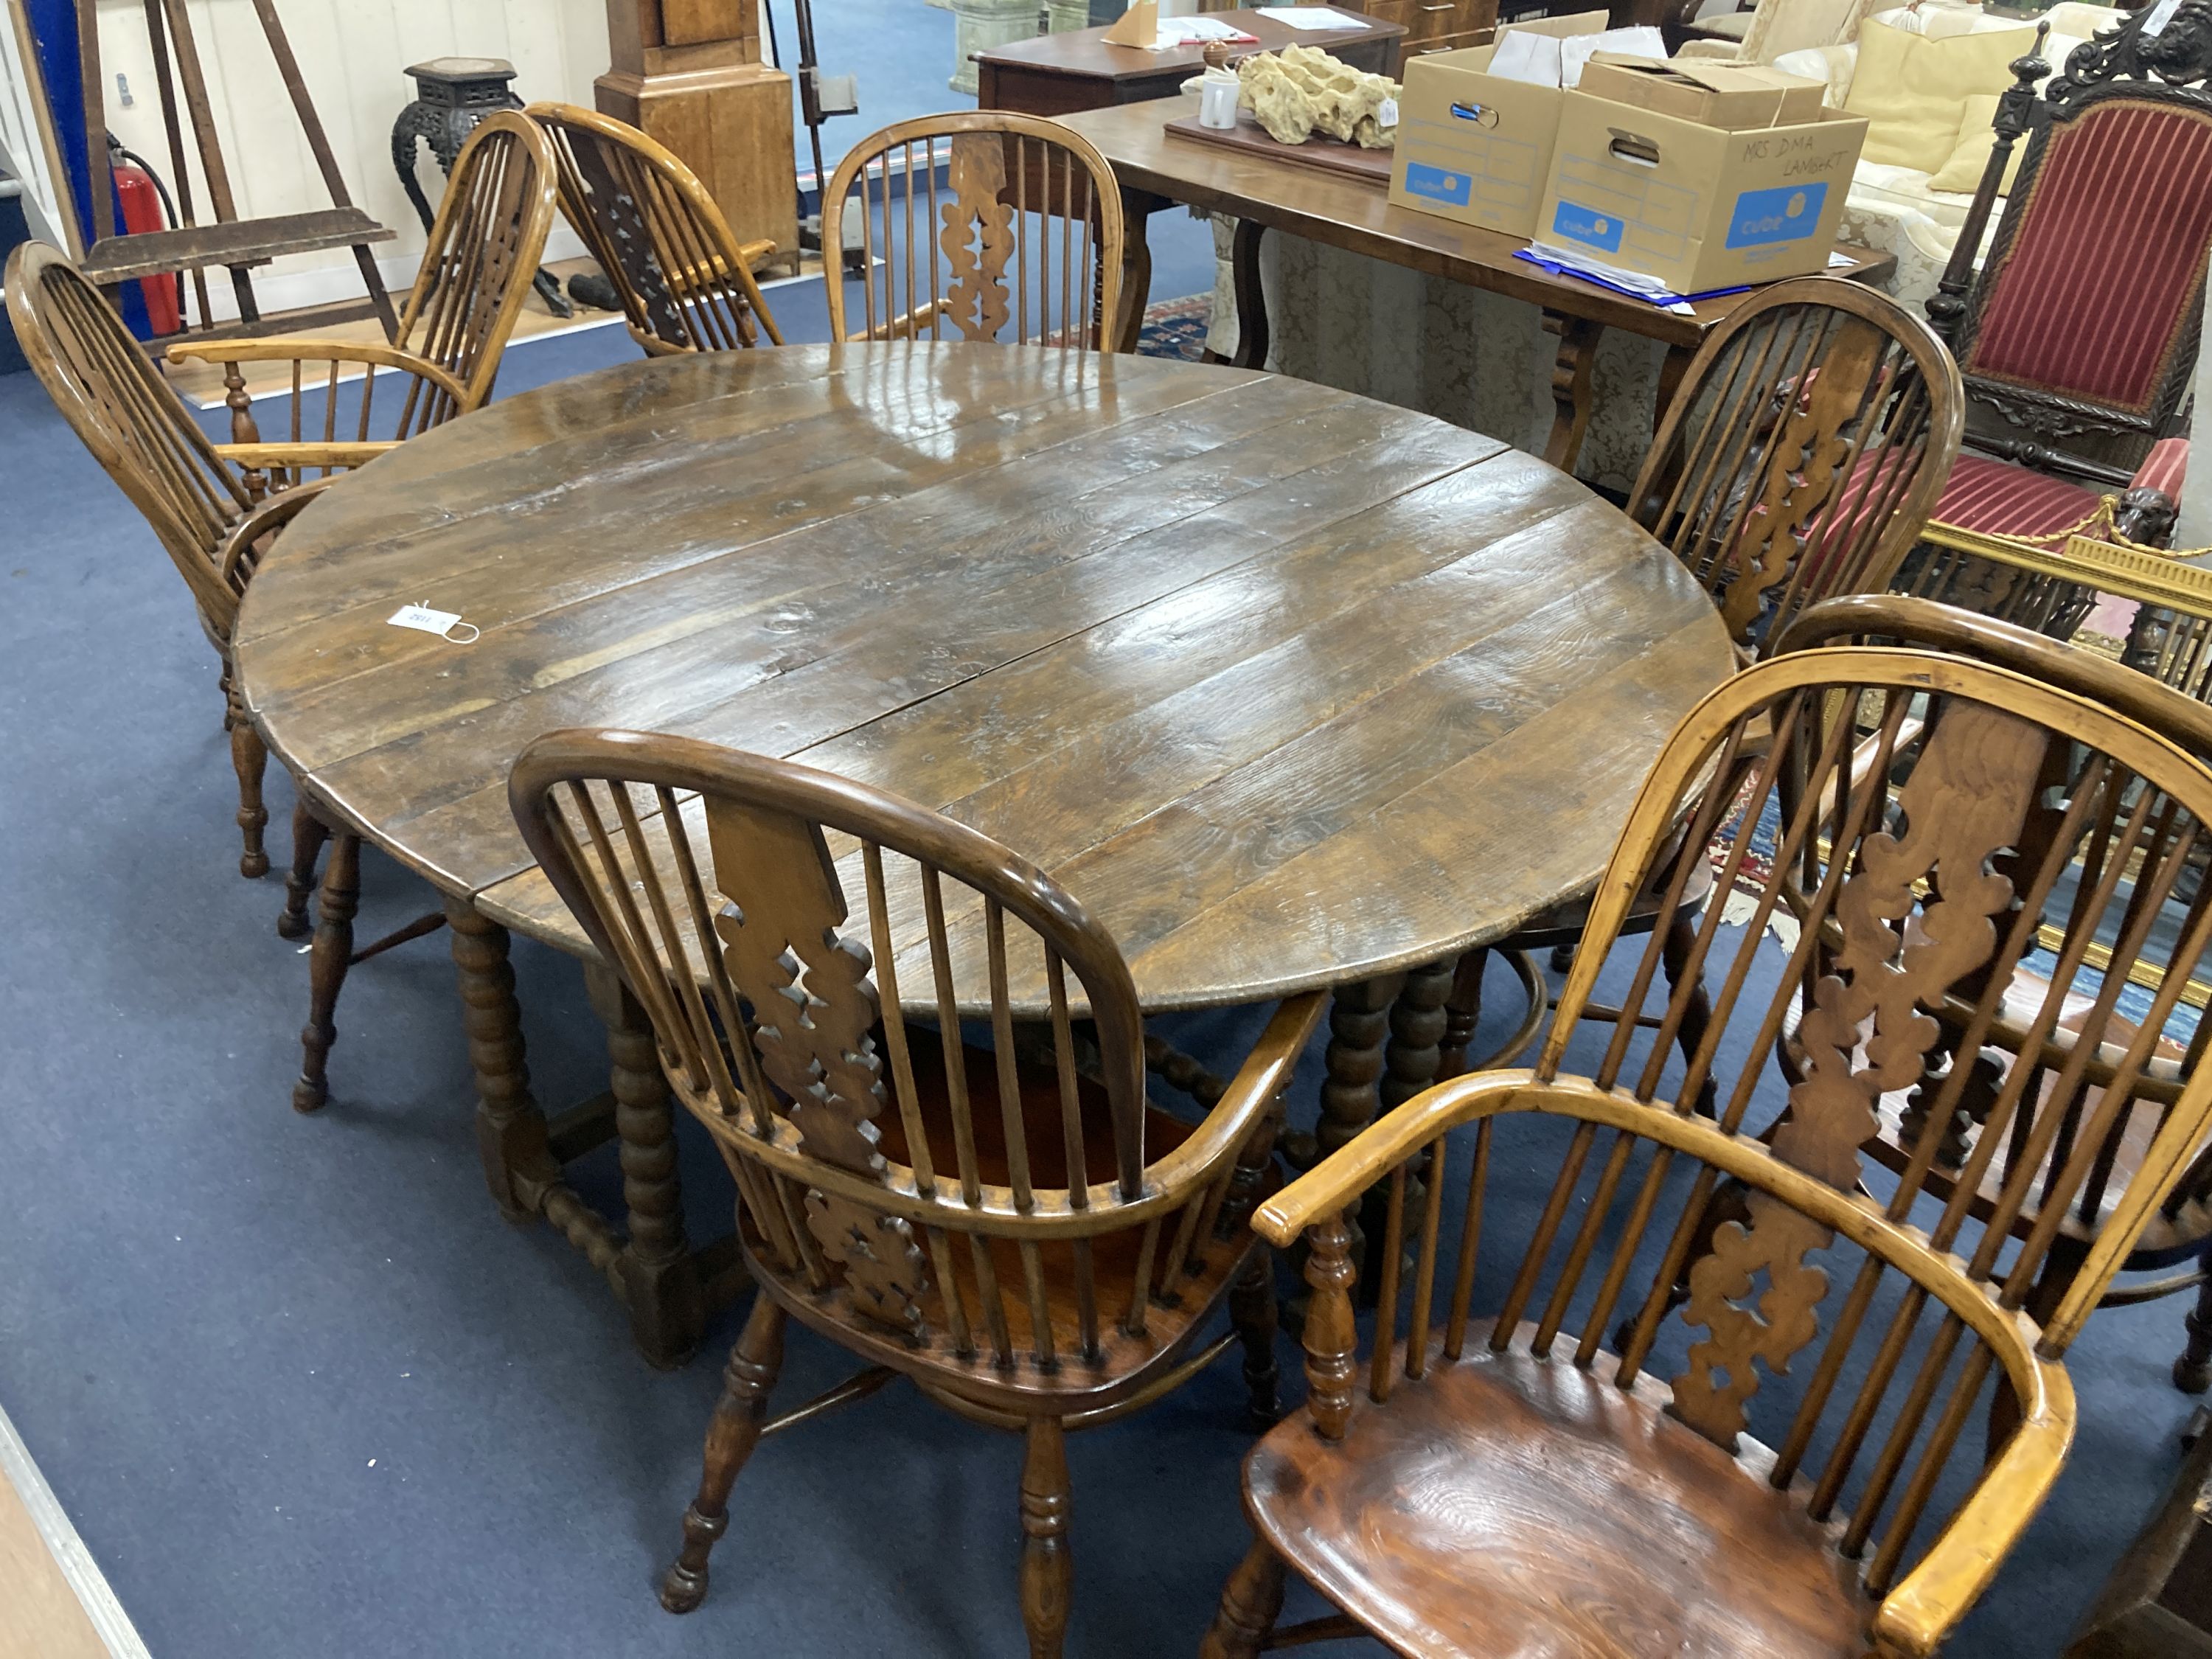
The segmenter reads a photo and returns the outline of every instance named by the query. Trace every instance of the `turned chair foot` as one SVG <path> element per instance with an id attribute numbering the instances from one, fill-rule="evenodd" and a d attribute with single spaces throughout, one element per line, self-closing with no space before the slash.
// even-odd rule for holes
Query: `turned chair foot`
<path id="1" fill-rule="evenodd" d="M 287 899 L 276 923 L 276 932 L 282 937 L 291 940 L 307 938 L 312 931 L 307 911 L 316 885 L 318 860 L 331 831 L 302 802 L 295 804 L 292 818 L 293 859 L 286 878 Z"/>
<path id="2" fill-rule="evenodd" d="M 1200 1659 L 1255 1659 L 1267 1644 L 1285 1600 L 1285 1565 L 1265 1541 L 1255 1540 L 1224 1588 L 1217 1614 L 1200 1649 Z"/>
<path id="3" fill-rule="evenodd" d="M 327 1056 L 336 1037 L 335 1010 L 353 954 L 353 921 L 358 904 L 359 839 L 347 833 L 334 836 L 319 894 L 318 921 L 310 953 L 311 1007 L 301 1034 L 302 1065 L 291 1094 L 294 1110 L 305 1114 L 316 1110 L 328 1100 Z"/>
<path id="4" fill-rule="evenodd" d="M 1027 1426 L 1024 1466 L 1021 1482 L 1020 1512 L 1024 1537 L 1020 1578 L 1022 1611 L 1031 1659 L 1060 1659 L 1069 1620 L 1073 1571 L 1067 1536 L 1071 1496 L 1063 1425 L 1058 1418 L 1034 1418 Z"/>
<path id="5" fill-rule="evenodd" d="M 2200 1288 L 2197 1304 L 2185 1317 L 2188 1339 L 2185 1349 L 2175 1360 L 2172 1374 L 2175 1388 L 2193 1395 L 2212 1390 L 2212 1276 Z M 2204 1264 L 2212 1270 L 2212 1258 Z"/>
<path id="6" fill-rule="evenodd" d="M 782 1364 L 785 1316 L 781 1309 L 761 1291 L 726 1367 L 722 1391 L 708 1429 L 700 1486 L 683 1519 L 683 1542 L 678 1559 L 665 1573 L 659 1592 L 660 1605 L 671 1613 L 685 1614 L 702 1604 L 709 1585 L 709 1554 L 728 1527 L 727 1499 L 734 1481 L 756 1447 L 767 1422 L 767 1403 Z"/>

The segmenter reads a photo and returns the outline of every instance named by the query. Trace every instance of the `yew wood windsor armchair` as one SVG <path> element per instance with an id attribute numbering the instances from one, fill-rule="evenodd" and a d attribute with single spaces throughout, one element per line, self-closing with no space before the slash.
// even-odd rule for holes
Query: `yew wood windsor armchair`
<path id="1" fill-rule="evenodd" d="M 1911 548 L 1958 449 L 1964 409 L 1957 369 L 1926 325 L 1888 297 L 1856 283 L 1818 276 L 1776 283 L 1733 313 L 1699 349 L 1663 419 L 1630 496 L 1631 516 L 1672 550 L 1711 592 L 1741 653 L 1761 655 L 1799 611 L 1828 596 L 1885 586 Z M 1577 901 L 1532 919 L 1513 936 L 1409 976 L 1407 997 L 1443 1012 L 1441 1076 L 1468 1069 L 1467 1048 L 1480 1017 L 1484 974 L 1492 950 L 1506 956 L 1529 998 L 1528 1013 L 1509 1043 L 1485 1063 L 1504 1063 L 1524 1051 L 1540 1027 L 1549 997 L 1535 952 L 1549 951 L 1561 969 L 1584 927 L 1588 902 Z M 1687 914 L 1665 914 L 1650 895 L 1632 911 L 1628 932 L 1659 931 L 1667 941 L 1670 981 L 1687 946 Z M 1698 872 L 1682 902 L 1691 908 L 1705 902 L 1710 883 Z M 1692 1045 L 1702 1025 L 1701 1002 L 1693 1002 L 1682 1035 Z M 1324 1125 L 1322 1152 L 1346 1139 L 1342 1127 Z"/>
<path id="2" fill-rule="evenodd" d="M 754 266 L 775 252 L 772 240 L 740 244 L 717 205 L 689 166 L 646 133 L 604 114 L 557 101 L 531 105 L 524 112 L 548 133 L 556 159 L 561 210 L 613 286 L 632 337 L 648 355 L 750 347 L 763 331 L 775 344 L 784 343 L 752 273 Z"/>
<path id="3" fill-rule="evenodd" d="M 411 436 L 477 408 L 489 398 L 514 321 L 530 289 L 556 206 L 553 149 L 543 131 L 516 111 L 490 116 L 472 132 L 457 159 L 392 343 L 288 338 L 191 341 L 170 347 L 171 361 L 206 360 L 224 365 L 234 440 L 221 452 L 240 469 L 252 494 L 361 465 Z M 289 363 L 289 434 L 281 440 L 265 441 L 253 414 L 242 364 Z M 376 418 L 374 392 L 380 370 L 404 376 L 404 394 L 396 415 Z M 349 433 L 341 430 L 341 383 L 349 369 L 361 375 Z M 316 395 L 323 399 L 319 434 L 306 429 L 307 404 Z"/>
<path id="4" fill-rule="evenodd" d="M 191 593 L 203 629 L 219 657 L 231 756 L 238 784 L 242 875 L 255 878 L 268 872 L 263 788 L 268 751 L 243 704 L 232 665 L 231 640 L 240 599 L 276 533 L 315 499 L 320 480 L 253 502 L 246 482 L 157 372 L 107 301 L 60 252 L 41 243 L 26 243 L 11 256 L 4 275 L 9 316 L 29 363 L 79 438 L 148 521 Z M 302 1035 L 306 1057 L 293 1100 L 304 1109 L 320 1103 L 320 1058 L 328 1049 L 336 1002 L 347 966 L 430 930 L 436 920 L 427 916 L 357 951 L 352 948 L 350 875 L 358 841 L 343 837 L 343 928 L 319 932 L 311 955 L 311 1014 Z M 286 938 L 302 937 L 315 857 L 330 832 L 303 797 L 294 816 L 294 866 L 277 931 Z"/>
<path id="5" fill-rule="evenodd" d="M 1113 940 L 1051 877 L 981 833 L 900 798 L 788 763 L 672 737 L 572 731 L 545 735 L 524 751 L 509 781 L 516 820 L 550 878 L 651 1017 L 671 1086 L 713 1134 L 737 1182 L 739 1237 L 760 1293 L 732 1354 L 707 1440 L 704 1473 L 661 1597 L 672 1612 L 699 1604 L 734 1480 L 763 1433 L 788 1318 L 856 1352 L 872 1368 L 781 1422 L 860 1396 L 896 1372 L 963 1417 L 1024 1432 L 1022 1604 L 1033 1655 L 1060 1653 L 1071 1586 L 1064 1431 L 1115 1419 L 1158 1399 L 1242 1337 L 1255 1413 L 1273 1414 L 1275 1310 L 1269 1261 L 1244 1223 L 1267 1177 L 1280 1092 L 1319 1015 L 1317 994 L 1285 1000 L 1220 1100 L 1194 1126 L 1146 1101 L 1143 1024 L 1127 966 Z M 1189 1354 L 1224 1299 L 1236 1328 Z"/>
<path id="6" fill-rule="evenodd" d="M 823 195 L 823 244 L 828 251 L 845 248 L 845 216 L 856 216 L 860 302 L 858 318 L 834 251 L 824 267 L 830 325 L 834 337 L 959 339 L 1103 347 L 1118 314 L 1124 230 L 1121 196 L 1109 162 L 1085 138 L 1051 120 L 1006 110 L 936 114 L 893 125 L 862 141 L 838 165 Z"/>
<path id="7" fill-rule="evenodd" d="M 241 875 L 256 878 L 268 871 L 263 790 L 268 752 L 241 704 L 232 672 L 230 639 L 238 603 L 265 539 L 313 500 L 312 491 L 254 503 L 243 477 L 214 446 L 101 295 L 61 252 L 40 242 L 27 242 L 9 258 L 5 277 L 9 316 L 28 363 L 78 437 L 147 520 L 191 592 L 202 627 L 220 658 L 227 728 L 238 786 Z"/>
<path id="8" fill-rule="evenodd" d="M 2155 804 L 2122 775 L 2100 780 L 2098 757 L 2056 750 L 2046 759 L 2055 800 L 2069 806 L 2087 791 L 2091 803 L 2070 826 L 2054 804 L 2032 811 L 2013 862 L 2071 854 L 2042 889 L 2029 957 L 2014 969 L 2007 1004 L 1984 1030 L 1973 1030 L 1967 1007 L 1953 999 L 1929 1009 L 1943 1028 L 1928 1076 L 1882 1097 L 1880 1129 L 1866 1148 L 1907 1187 L 1949 1201 L 1964 1184 L 1973 1218 L 2025 1238 L 2050 1225 L 2048 1258 L 2031 1310 L 2046 1310 L 2062 1294 L 2133 1182 L 2153 1135 L 2202 1061 L 2208 1036 L 2197 959 L 2183 954 L 2208 849 L 2170 844 L 2192 826 L 2185 811 Z M 1969 655 L 2092 700 L 2212 765 L 2212 709 L 2142 673 L 2002 621 L 1911 598 L 1881 594 L 1838 600 L 1806 613 L 1781 645 L 1785 651 L 1863 641 Z M 2196 1393 L 2212 1384 L 2212 1279 L 2201 1264 L 2212 1241 L 2212 1150 L 2203 1149 L 2146 1220 L 2124 1267 L 2154 1277 L 2118 1281 L 2105 1290 L 2105 1304 L 2127 1304 L 2201 1286 L 2188 1349 L 2175 1364 L 2176 1384 Z M 2153 1061 L 2130 1080 L 2119 1062 L 2168 981 L 2184 999 L 2155 1029 Z M 2053 1185 L 2068 1149 L 2094 1134 L 2098 1160 L 2069 1204 Z M 2054 1029 L 2039 1033 L 2027 1013 L 2052 982 L 2071 990 Z M 2040 1162 L 2021 1190 L 2019 1164 Z M 1802 879 L 1787 902 L 1802 907 Z M 1784 1059 L 1802 1064 L 1794 1042 Z"/>
<path id="9" fill-rule="evenodd" d="M 1254 1225 L 1273 1244 L 1309 1235 L 1308 1413 L 1274 1429 L 1247 1460 L 1245 1499 L 1260 1539 L 1231 1581 L 1202 1653 L 1224 1659 L 1334 1631 L 1370 1631 L 1402 1654 L 1468 1656 L 1528 1650 L 1846 1656 L 1932 1654 L 1991 1579 L 2058 1474 L 2075 1408 L 2061 1357 L 2212 1120 L 2212 1074 L 2185 1080 L 2069 1286 L 2037 1322 L 2027 1311 L 2061 1215 L 2095 1179 L 2104 1109 L 2055 1158 L 2041 1223 L 2008 1255 L 2000 1220 L 1960 1259 L 1970 1182 L 1936 1214 L 1905 1188 L 1882 1201 L 1854 1190 L 1883 1095 L 1924 1076 L 1941 1026 L 1922 1011 L 1958 1004 L 1978 1029 L 1995 1022 L 2058 859 L 2018 856 L 2023 826 L 2045 810 L 2053 757 L 2094 756 L 2066 813 L 2089 825 L 2125 774 L 2173 807 L 2142 815 L 2194 828 L 2212 809 L 2212 771 L 2159 736 L 2071 692 L 1986 665 L 1918 651 L 1832 648 L 1773 655 L 1717 690 L 1676 729 L 1625 827 L 1537 1066 L 1448 1082 L 1409 1103 L 1258 1209 Z M 1656 1030 L 1634 1017 L 1661 966 L 1653 939 L 1586 1078 L 1564 1069 L 1602 963 L 1643 894 L 1676 900 L 1723 822 L 1722 881 L 1749 883 L 1753 915 L 1730 943 L 1711 908 Z M 1360 1388 L 1343 1211 L 1385 1176 L 1392 1224 L 1411 1223 L 1414 1268 L 1382 1251 L 1376 1332 Z M 1288 1567 L 1336 1602 L 1344 1617 L 1274 1632 Z M 1778 977 L 1763 934 L 1806 868 L 1811 903 Z M 1993 1384 L 2018 1402 L 1989 1461 L 1960 1437 Z M 2139 1076 L 2179 987 L 2170 983 L 2117 1063 L 2119 1078 Z M 1674 1042 L 1698 977 L 1713 987 L 1711 1021 L 1683 1063 Z M 1796 1038 L 1806 1061 L 1791 1077 L 1776 1051 L 1809 976 L 1815 989 Z M 1540 1194 L 1490 1179 L 1492 1164 L 1557 1170 Z M 1764 1143 L 1744 1133 L 1785 1087 L 1786 1112 Z M 2212 902 L 2194 903 L 2185 931 L 2192 951 L 2212 934 Z M 2003 1204 L 2016 1212 L 2041 1154 L 2017 1163 Z M 1768 868 L 1752 857 L 1767 806 L 1778 814 Z M 1708 1202 L 1724 1182 L 1741 1199 L 1716 1228 Z M 1986 1124 L 1985 1147 L 2011 1133 L 2008 1102 Z M 1676 1320 L 1669 1295 L 1686 1262 L 1688 1297 Z M 1694 1110 L 1705 1081 L 1716 1084 L 1717 1117 Z M 2057 997 L 2025 1019 L 2051 1030 Z"/>

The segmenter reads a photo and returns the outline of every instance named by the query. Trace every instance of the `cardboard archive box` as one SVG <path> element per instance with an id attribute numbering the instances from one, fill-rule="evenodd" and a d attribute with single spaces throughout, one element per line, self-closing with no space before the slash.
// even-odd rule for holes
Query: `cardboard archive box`
<path id="1" fill-rule="evenodd" d="M 1824 270 L 1866 133 L 1867 120 L 1821 107 L 1820 83 L 1763 68 L 1701 63 L 1641 63 L 1600 57 L 1587 66 L 1580 90 L 1565 94 L 1536 239 L 1661 280 L 1680 294 L 1693 295 Z"/>
<path id="2" fill-rule="evenodd" d="M 1405 64 L 1389 200 L 1394 204 L 1525 239 L 1534 234 L 1548 174 L 1564 92 L 1558 88 L 1487 74 L 1498 45 L 1493 45 L 1420 55 Z M 1607 13 L 1597 12 L 1510 24 L 1500 34 L 1524 31 L 1555 38 L 1597 33 L 1607 27 Z"/>

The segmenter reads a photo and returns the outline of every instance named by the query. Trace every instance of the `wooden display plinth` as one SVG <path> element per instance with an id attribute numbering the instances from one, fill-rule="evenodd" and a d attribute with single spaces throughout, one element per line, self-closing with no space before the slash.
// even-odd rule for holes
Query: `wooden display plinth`
<path id="1" fill-rule="evenodd" d="M 796 271 L 799 251 L 791 77 L 762 60 L 757 0 L 607 0 L 612 66 L 594 82 L 599 111 L 635 126 L 672 150 L 696 172 L 741 241 L 769 239 L 775 243 L 778 260 Z"/>

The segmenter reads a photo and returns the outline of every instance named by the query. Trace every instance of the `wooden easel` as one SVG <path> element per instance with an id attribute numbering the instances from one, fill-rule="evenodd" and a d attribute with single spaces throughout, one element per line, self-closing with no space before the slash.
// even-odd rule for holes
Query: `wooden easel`
<path id="1" fill-rule="evenodd" d="M 397 319 L 371 249 L 395 235 L 353 204 L 271 0 L 252 0 L 270 49 L 331 199 L 328 210 L 242 220 L 238 216 L 185 0 L 145 0 L 145 12 L 180 225 L 166 230 L 118 236 L 115 222 L 94 0 L 76 0 L 93 224 L 82 268 L 103 289 L 144 277 L 191 273 L 203 328 L 212 326 L 205 273 L 210 266 L 228 269 L 240 317 L 223 331 L 244 335 L 299 327 L 309 319 L 296 315 L 264 325 L 253 293 L 249 270 L 283 255 L 351 246 L 367 287 L 367 300 L 318 308 L 311 321 L 321 325 L 374 314 L 390 338 L 397 335 Z M 197 224 L 177 99 L 179 82 L 216 222 Z"/>

